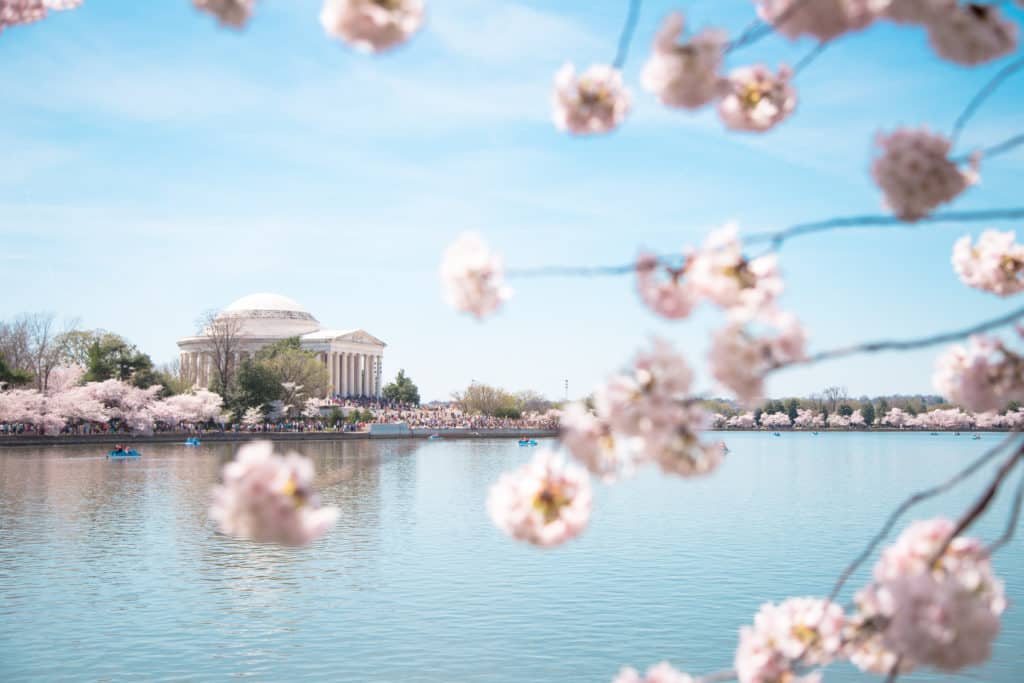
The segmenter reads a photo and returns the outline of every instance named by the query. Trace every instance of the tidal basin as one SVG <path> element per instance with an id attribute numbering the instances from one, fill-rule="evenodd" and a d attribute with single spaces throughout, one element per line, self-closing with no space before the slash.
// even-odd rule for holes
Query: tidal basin
<path id="1" fill-rule="evenodd" d="M 279 444 L 314 458 L 325 502 L 341 508 L 340 522 L 325 538 L 302 550 L 262 546 L 217 535 L 207 516 L 210 490 L 238 445 L 145 445 L 139 461 L 108 462 L 103 445 L 0 449 L 0 681 L 214 680 L 235 677 L 269 680 L 484 682 L 610 681 L 622 665 L 644 668 L 664 659 L 695 675 L 730 667 L 740 625 L 748 623 L 763 601 L 828 593 L 836 577 L 903 498 L 950 475 L 1003 436 L 908 433 L 794 433 L 720 433 L 732 450 L 720 470 L 708 478 L 683 480 L 649 471 L 611 487 L 596 484 L 592 525 L 580 538 L 556 549 L 542 550 L 511 541 L 494 528 L 483 509 L 488 487 L 502 474 L 534 454 L 513 440 L 308 442 Z M 1019 683 L 1024 673 L 1024 543 L 1019 536 L 993 559 L 1010 601 L 991 662 L 960 675 L 911 674 L 905 680 Z M 961 513 L 987 480 L 981 473 L 965 485 L 912 511 L 905 520 Z M 991 541 L 1001 533 L 1009 508 L 1012 485 L 971 533 Z M 825 682 L 880 681 L 843 663 L 826 670 Z M 865 583 L 873 560 L 850 583 L 854 588 Z"/>

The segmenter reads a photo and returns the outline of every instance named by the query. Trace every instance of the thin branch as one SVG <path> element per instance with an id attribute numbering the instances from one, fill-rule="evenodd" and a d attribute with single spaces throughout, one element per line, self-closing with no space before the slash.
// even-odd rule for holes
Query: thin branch
<path id="1" fill-rule="evenodd" d="M 805 55 L 794 65 L 792 70 L 794 77 L 800 73 L 805 68 L 811 64 L 832 42 L 821 42 L 813 49 Z"/>
<path id="2" fill-rule="evenodd" d="M 620 69 L 625 65 L 638 20 L 641 8 L 642 0 L 629 0 L 629 8 L 626 20 L 620 35 L 617 51 L 613 63 L 614 67 Z"/>
<path id="3" fill-rule="evenodd" d="M 987 148 L 982 149 L 980 152 L 983 159 L 990 159 L 996 156 L 1000 155 L 1017 147 L 1024 143 L 1024 134 L 1018 134 L 1002 142 Z M 965 160 L 971 155 L 967 155 Z"/>
<path id="4" fill-rule="evenodd" d="M 890 214 L 851 216 L 795 225 L 779 231 L 752 233 L 742 237 L 746 243 L 770 242 L 775 250 L 788 240 L 803 235 L 840 229 L 891 226 L 911 227 L 926 223 L 949 223 L 1017 219 L 1024 218 L 1024 207 L 1013 207 L 1005 209 L 936 213 L 925 217 L 913 224 L 909 224 Z"/>
<path id="5" fill-rule="evenodd" d="M 908 228 L 927 223 L 960 223 L 1018 219 L 1024 218 L 1024 206 L 999 209 L 937 213 L 923 218 L 914 224 L 909 224 L 891 215 L 865 215 L 835 218 L 822 221 L 794 225 L 782 230 L 750 233 L 742 236 L 747 244 L 770 242 L 772 250 L 779 248 L 785 242 L 796 237 L 833 230 L 892 226 Z M 565 266 L 559 265 L 512 269 L 506 271 L 507 276 L 522 278 L 531 277 L 616 276 L 629 274 L 635 271 L 635 262 L 626 264 L 598 266 Z M 675 264 L 683 258 L 682 253 L 661 255 L 658 260 L 666 264 Z M 1024 135 L 1017 143 L 1024 143 Z"/>
<path id="6" fill-rule="evenodd" d="M 889 673 L 886 679 L 886 683 L 894 683 L 899 676 L 902 659 L 902 655 L 897 657 L 897 658 L 889 672 Z"/>
<path id="7" fill-rule="evenodd" d="M 923 501 L 944 493 L 970 477 L 1003 451 L 1020 435 L 1015 432 L 984 453 L 950 478 L 940 484 L 913 494 L 902 502 L 890 515 L 880 529 L 856 558 L 842 572 L 828 597 L 828 601 L 835 601 L 845 584 L 853 574 L 874 552 L 877 547 L 888 535 L 902 516 L 911 508 Z"/>
<path id="8" fill-rule="evenodd" d="M 987 552 L 990 556 L 1012 540 L 1021 514 L 1022 504 L 1024 504 L 1024 474 L 1022 474 L 1011 508 L 1010 516 L 1005 530 L 1003 534 L 987 548 Z"/>
<path id="9" fill-rule="evenodd" d="M 823 351 L 807 356 L 802 359 L 781 364 L 774 367 L 772 371 L 788 367 L 813 364 L 819 362 L 858 354 L 885 351 L 901 351 L 914 350 L 959 340 L 1013 323 L 1024 316 L 1024 307 L 1020 307 L 1002 316 L 982 322 L 970 327 L 921 338 L 902 340 L 887 340 L 865 343 Z"/>
<path id="10" fill-rule="evenodd" d="M 765 22 L 759 19 L 754 21 L 746 27 L 737 38 L 729 42 L 724 48 L 724 53 L 728 54 L 736 49 L 752 44 L 770 34 L 796 14 L 809 0 L 796 0 L 772 22 Z"/>
<path id="11" fill-rule="evenodd" d="M 1024 456 L 1024 447 L 1020 447 L 1001 465 L 992 481 L 975 502 L 964 514 L 951 534 L 933 556 L 929 565 L 933 565 L 944 554 L 950 543 L 972 525 L 989 507 L 995 498 L 1002 483 Z"/>
<path id="12" fill-rule="evenodd" d="M 954 147 L 963 129 L 968 121 L 980 106 L 990 95 L 994 93 L 1005 80 L 1024 67 L 1024 57 L 1007 65 L 996 74 L 969 102 L 954 123 L 950 138 Z"/>

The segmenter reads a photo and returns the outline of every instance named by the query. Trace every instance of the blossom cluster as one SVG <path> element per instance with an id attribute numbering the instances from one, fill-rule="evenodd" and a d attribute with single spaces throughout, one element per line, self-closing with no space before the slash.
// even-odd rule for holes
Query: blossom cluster
<path id="1" fill-rule="evenodd" d="M 544 448 L 534 458 L 517 470 L 503 474 L 497 483 L 492 486 L 487 501 L 487 510 L 495 525 L 511 537 L 543 547 L 556 546 L 579 535 L 587 526 L 591 511 L 592 493 L 588 474 L 583 468 L 568 462 L 561 456 Z"/>
<path id="2" fill-rule="evenodd" d="M 445 250 L 440 272 L 446 300 L 455 310 L 470 313 L 480 319 L 496 311 L 511 295 L 511 290 L 505 285 L 502 260 L 493 254 L 477 233 L 465 233 Z"/>
<path id="3" fill-rule="evenodd" d="M 222 471 L 223 483 L 214 489 L 210 515 L 222 533 L 238 538 L 259 542 L 293 546 L 305 545 L 323 536 L 336 523 L 339 513 L 338 508 L 321 506 L 319 496 L 314 487 L 314 468 L 311 460 L 295 453 L 278 456 L 270 442 L 253 442 L 240 448 L 234 460 L 225 464 Z"/>
<path id="4" fill-rule="evenodd" d="M 825 665 L 840 657 L 843 649 L 843 632 L 846 627 L 846 618 L 840 606 L 826 600 L 811 598 L 791 598 L 779 604 L 765 603 L 755 616 L 753 625 L 742 627 L 735 659 L 736 676 L 741 683 L 773 683 L 784 681 L 811 683 L 818 680 L 817 675 L 797 676 L 800 665 Z"/>
<path id="5" fill-rule="evenodd" d="M 977 169 L 978 157 L 974 155 L 970 169 L 961 169 L 949 156 L 951 144 L 946 137 L 923 128 L 919 130 L 899 129 L 889 135 L 879 134 L 875 140 L 883 152 L 872 164 L 872 174 L 883 192 L 886 206 L 901 220 L 914 221 L 922 219 L 939 206 L 952 201 L 978 179 Z"/>
<path id="6" fill-rule="evenodd" d="M 163 387 L 156 385 L 143 389 L 116 379 L 79 384 L 84 373 L 78 366 L 59 367 L 51 372 L 51 378 L 46 392 L 29 389 L 16 389 L 0 392 L 0 422 L 34 425 L 43 434 L 57 434 L 68 425 L 85 423 L 102 424 L 115 420 L 138 432 L 151 432 L 157 423 L 174 427 L 183 422 L 227 421 L 221 396 L 203 389 L 162 399 L 158 396 Z"/>
<path id="7" fill-rule="evenodd" d="M 1001 340 L 981 335 L 970 337 L 967 346 L 955 345 L 937 360 L 934 381 L 934 388 L 949 400 L 970 410 L 980 412 L 1002 410 L 1010 401 L 1024 401 L 1024 358 L 1007 348 Z"/>
<path id="8" fill-rule="evenodd" d="M 963 283 L 971 287 L 1003 296 L 1009 296 L 1024 290 L 1024 245 L 1015 243 L 1015 231 L 999 232 L 992 229 L 983 232 L 974 245 L 969 235 L 963 237 L 955 243 L 952 255 L 952 263 L 955 271 Z"/>
<path id="9" fill-rule="evenodd" d="M 944 671 L 954 671 L 987 661 L 1000 625 L 1000 617 L 1006 606 L 1002 583 L 994 574 L 987 549 L 977 538 L 953 537 L 956 525 L 947 519 L 938 518 L 912 523 L 893 544 L 886 549 L 874 568 L 874 583 L 859 591 L 855 599 L 857 609 L 847 634 L 851 659 L 862 670 L 885 674 L 899 661 L 904 671 L 921 664 Z"/>
<path id="10" fill-rule="evenodd" d="M 9 27 L 37 22 L 45 18 L 49 11 L 64 11 L 74 9 L 81 5 L 83 0 L 0 0 L 0 32 Z"/>
<path id="11" fill-rule="evenodd" d="M 694 679 L 690 676 L 679 671 L 665 661 L 650 667 L 642 677 L 638 671 L 630 667 L 624 667 L 611 683 L 693 683 Z"/>

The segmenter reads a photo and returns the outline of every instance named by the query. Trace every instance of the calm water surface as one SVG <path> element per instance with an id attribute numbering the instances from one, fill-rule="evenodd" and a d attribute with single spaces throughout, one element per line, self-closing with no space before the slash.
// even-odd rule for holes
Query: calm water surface
<path id="1" fill-rule="evenodd" d="M 342 508 L 341 521 L 329 536 L 308 549 L 282 550 L 219 537 L 207 519 L 208 491 L 236 446 L 147 446 L 140 462 L 108 462 L 100 446 L 0 450 L 0 681 L 216 680 L 244 676 L 259 680 L 486 682 L 609 681 L 624 663 L 643 668 L 664 658 L 695 674 L 730 666 L 738 627 L 767 599 L 825 594 L 840 571 L 906 492 L 937 482 L 999 439 L 995 434 L 978 441 L 946 434 L 785 434 L 779 439 L 760 434 L 726 434 L 732 452 L 720 472 L 705 480 L 680 480 L 647 473 L 610 488 L 598 485 L 591 527 L 582 538 L 562 548 L 545 552 L 504 539 L 490 524 L 483 509 L 487 488 L 499 474 L 531 456 L 513 441 L 304 443 L 297 449 L 316 460 L 318 472 L 345 477 L 324 491 L 325 500 Z M 1011 602 L 992 664 L 959 676 L 913 675 L 904 680 L 1020 683 L 1024 676 L 1024 546 L 1019 537 L 995 559 Z M 981 486 L 981 477 L 915 514 L 959 513 Z M 1003 525 L 1010 495 L 1006 493 L 977 532 L 992 539 Z M 828 682 L 876 680 L 842 664 L 828 669 Z"/>

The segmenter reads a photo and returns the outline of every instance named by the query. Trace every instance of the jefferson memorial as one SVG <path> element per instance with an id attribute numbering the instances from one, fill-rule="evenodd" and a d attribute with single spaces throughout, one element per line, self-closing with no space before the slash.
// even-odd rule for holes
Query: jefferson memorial
<path id="1" fill-rule="evenodd" d="M 242 359 L 250 356 L 264 346 L 292 337 L 299 337 L 301 348 L 316 353 L 329 372 L 331 393 L 344 397 L 380 397 L 384 342 L 361 329 L 339 330 L 322 328 L 318 320 L 301 305 L 287 297 L 268 293 L 256 293 L 238 299 L 218 314 L 218 318 L 231 318 L 239 321 L 233 366 L 237 368 Z M 214 374 L 214 347 L 206 329 L 197 336 L 183 338 L 178 341 L 182 371 L 187 376 L 194 377 L 197 385 L 207 387 Z"/>

